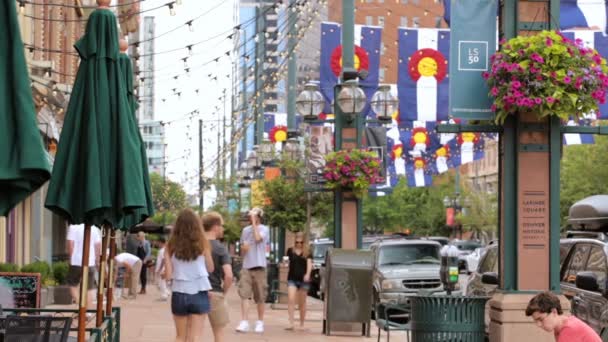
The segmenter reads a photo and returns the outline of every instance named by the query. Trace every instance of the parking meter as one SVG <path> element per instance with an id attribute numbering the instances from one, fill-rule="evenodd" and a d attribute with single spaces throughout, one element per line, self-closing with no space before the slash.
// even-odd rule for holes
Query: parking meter
<path id="1" fill-rule="evenodd" d="M 440 252 L 441 256 L 440 275 L 440 279 L 447 294 L 450 295 L 452 291 L 454 291 L 459 280 L 458 257 L 459 252 L 457 247 L 448 245 L 447 245 L 442 248 Z"/>

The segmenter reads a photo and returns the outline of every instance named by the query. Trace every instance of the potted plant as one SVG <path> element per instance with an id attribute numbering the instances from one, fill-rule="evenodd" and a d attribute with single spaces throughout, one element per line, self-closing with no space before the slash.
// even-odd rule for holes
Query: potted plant
<path id="1" fill-rule="evenodd" d="M 343 150 L 330 153 L 325 157 L 326 163 L 324 169 L 323 176 L 326 181 L 326 185 L 329 189 L 352 192 L 358 198 L 362 197 L 367 193 L 369 186 L 382 181 L 380 175 L 382 161 L 377 156 L 375 152 L 361 149 L 354 149 L 350 150 Z"/>
<path id="2" fill-rule="evenodd" d="M 506 41 L 501 41 L 501 49 L 491 57 L 491 71 L 482 73 L 489 86 L 491 96 L 495 99 L 492 109 L 496 114 L 496 122 L 502 124 L 508 115 L 519 113 L 533 113 L 540 118 L 554 115 L 565 121 L 572 117 L 579 118 L 585 114 L 590 114 L 598 111 L 598 103 L 604 103 L 608 84 L 608 67 L 605 60 L 592 48 L 585 47 L 580 39 L 572 40 L 555 31 L 543 31 L 536 35 L 530 36 L 519 36 Z"/>
<path id="3" fill-rule="evenodd" d="M 53 294 L 53 299 L 54 304 L 72 304 L 72 298 L 70 288 L 66 283 L 69 267 L 69 263 L 65 262 L 57 262 L 53 263 L 52 267 L 53 277 L 55 282 Z"/>

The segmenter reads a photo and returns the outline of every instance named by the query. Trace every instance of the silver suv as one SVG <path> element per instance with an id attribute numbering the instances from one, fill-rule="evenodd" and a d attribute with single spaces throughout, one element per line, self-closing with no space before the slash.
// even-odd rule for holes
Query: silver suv
<path id="1" fill-rule="evenodd" d="M 409 297 L 421 290 L 438 291 L 444 291 L 440 279 L 440 243 L 435 241 L 400 237 L 401 238 L 379 239 L 370 246 L 370 250 L 374 253 L 375 260 L 372 279 L 373 283 L 373 308 L 382 303 L 400 304 L 409 307 Z"/>

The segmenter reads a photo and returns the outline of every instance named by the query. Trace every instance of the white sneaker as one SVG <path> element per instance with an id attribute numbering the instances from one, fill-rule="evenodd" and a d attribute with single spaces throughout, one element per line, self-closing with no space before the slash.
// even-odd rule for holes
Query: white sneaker
<path id="1" fill-rule="evenodd" d="M 260 320 L 256 321 L 255 329 L 255 333 L 263 333 L 264 331 L 264 325 L 263 321 L 258 321 Z"/>
<path id="2" fill-rule="evenodd" d="M 238 326 L 237 325 L 236 331 L 238 332 L 245 333 L 249 331 L 249 322 L 244 320 L 243 321 L 242 320 Z M 256 327 L 257 329 L 257 326 Z"/>

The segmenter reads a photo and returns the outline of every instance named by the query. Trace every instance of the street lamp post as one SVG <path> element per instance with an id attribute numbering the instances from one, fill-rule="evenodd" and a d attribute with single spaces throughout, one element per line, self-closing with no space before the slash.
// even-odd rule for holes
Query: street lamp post
<path id="1" fill-rule="evenodd" d="M 305 85 L 304 89 L 298 96 L 296 100 L 296 109 L 301 116 L 302 114 L 304 121 L 313 121 L 317 119 L 319 114 L 323 111 L 323 107 L 325 102 L 322 94 L 320 93 L 318 85 L 311 83 Z"/>
<path id="2" fill-rule="evenodd" d="M 392 120 L 392 113 L 396 110 L 398 103 L 397 99 L 390 91 L 390 85 L 380 85 L 370 101 L 372 110 L 376 113 L 376 117 L 379 122 L 384 123 L 390 123 Z"/>

